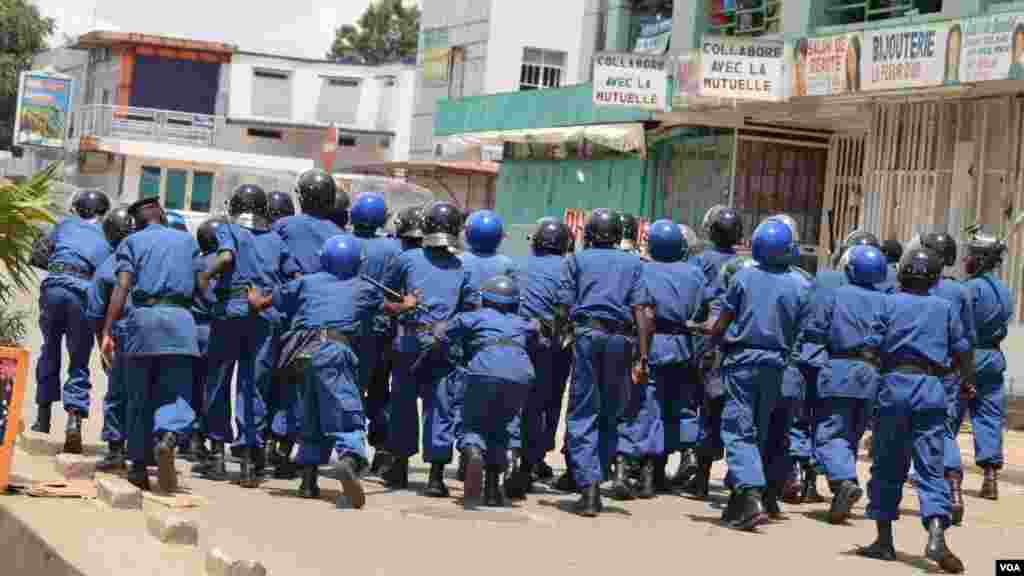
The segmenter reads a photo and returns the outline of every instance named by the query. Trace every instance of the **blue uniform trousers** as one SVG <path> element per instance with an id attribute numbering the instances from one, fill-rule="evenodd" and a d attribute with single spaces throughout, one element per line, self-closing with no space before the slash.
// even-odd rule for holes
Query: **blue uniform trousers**
<path id="1" fill-rule="evenodd" d="M 528 350 L 536 376 L 534 383 L 530 388 L 522 410 L 513 418 L 508 427 L 510 447 L 522 450 L 527 463 L 537 463 L 542 461 L 546 453 L 554 449 L 562 405 L 562 400 L 571 363 L 571 358 L 567 350 L 551 343 L 538 341 L 532 344 Z"/>
<path id="2" fill-rule="evenodd" d="M 574 465 L 576 484 L 583 489 L 600 482 L 605 478 L 618 446 L 618 421 L 627 405 L 632 386 L 631 372 L 633 347 L 632 339 L 591 329 L 577 329 L 574 347 L 574 373 L 570 388 L 567 418 L 567 435 L 570 458 Z"/>
<path id="3" fill-rule="evenodd" d="M 49 285 L 42 288 L 39 297 L 39 324 L 43 339 L 42 350 L 36 366 L 36 404 L 46 406 L 62 399 L 65 409 L 76 409 L 87 416 L 89 410 L 91 385 L 89 378 L 89 362 L 94 342 L 94 322 L 88 319 L 86 313 L 87 303 L 85 294 L 57 285 Z M 61 362 L 61 342 L 66 339 L 69 356 L 68 379 L 61 390 L 60 380 Z"/>
<path id="4" fill-rule="evenodd" d="M 463 412 L 464 435 L 460 443 L 460 449 L 472 447 L 478 448 L 484 452 L 486 464 L 496 466 L 503 470 L 508 465 L 506 454 L 509 447 L 509 424 L 523 408 L 531 387 L 529 383 L 514 382 L 497 377 L 466 373 L 464 377 L 465 389 Z"/>
<path id="5" fill-rule="evenodd" d="M 358 383 L 359 360 L 350 347 L 336 342 L 323 342 L 319 347 L 303 371 L 303 398 L 305 418 L 302 429 L 302 442 L 295 462 L 301 465 L 320 465 L 328 462 L 332 449 L 336 450 L 340 459 L 347 456 L 356 458 L 362 465 L 367 459 L 364 408 Z"/>
<path id="6" fill-rule="evenodd" d="M 791 402 L 793 421 L 789 433 L 790 457 L 800 462 L 807 462 L 813 460 L 816 454 L 815 443 L 816 436 L 815 429 L 820 403 L 818 396 L 817 380 L 820 369 L 812 367 L 798 365 L 793 368 L 799 372 L 802 383 L 803 396 L 799 398 L 793 398 Z"/>
<path id="7" fill-rule="evenodd" d="M 943 384 L 939 379 L 931 376 L 890 373 L 884 376 L 883 388 L 880 392 L 877 417 L 872 436 L 872 455 L 871 478 L 868 484 L 869 502 L 867 508 L 867 517 L 877 520 L 898 520 L 904 483 L 912 460 L 916 478 L 914 483 L 919 495 L 921 518 L 924 525 L 933 517 L 941 517 L 948 526 L 951 508 L 949 486 L 944 477 L 943 455 L 946 416 L 942 400 L 944 396 Z"/>
<path id="8" fill-rule="evenodd" d="M 390 351 L 392 336 L 386 333 L 373 333 L 364 337 L 360 353 L 360 382 L 362 383 L 365 400 L 366 416 L 369 421 L 369 443 L 376 448 L 386 447 L 389 428 L 391 357 Z"/>
<path id="9" fill-rule="evenodd" d="M 726 393 L 722 419 L 722 439 L 724 443 L 731 487 L 738 490 L 755 489 L 764 489 L 768 483 L 782 484 L 790 471 L 790 461 L 788 449 L 788 434 L 790 427 L 790 403 L 781 396 L 783 368 L 767 366 L 733 366 L 723 368 L 722 375 Z"/>
<path id="10" fill-rule="evenodd" d="M 959 374 L 955 372 L 945 376 L 942 380 L 945 391 L 946 409 L 946 416 L 944 434 L 944 470 L 962 472 L 962 464 L 958 437 L 963 418 L 964 402 L 959 398 L 960 388 L 960 381 Z"/>
<path id="11" fill-rule="evenodd" d="M 127 455 L 135 463 L 153 461 L 154 440 L 157 434 L 172 432 L 180 435 L 190 433 L 196 414 L 190 406 L 191 385 L 194 357 L 178 355 L 157 355 L 153 356 L 125 356 L 122 360 L 127 419 Z"/>
<path id="12" fill-rule="evenodd" d="M 447 378 L 452 369 L 443 346 L 428 352 L 433 343 L 433 338 L 413 335 L 398 336 L 391 394 L 391 428 L 389 436 L 390 453 L 399 458 L 409 458 L 418 452 L 420 426 L 416 398 L 422 399 L 422 410 L 423 458 L 426 462 L 443 464 L 451 461 L 454 438 L 454 422 L 449 385 Z"/>
<path id="13" fill-rule="evenodd" d="M 951 395 L 947 389 L 947 400 L 949 407 L 947 411 L 946 441 L 944 459 L 946 470 L 962 470 L 961 456 L 957 437 L 967 410 L 971 412 L 971 422 L 974 445 L 975 463 L 979 466 L 993 466 L 1000 469 L 1003 464 L 1003 432 L 1006 416 L 1006 393 L 1004 387 L 1004 373 L 978 372 L 976 379 L 977 394 L 973 400 L 959 400 L 959 394 Z"/>
<path id="14" fill-rule="evenodd" d="M 258 316 L 241 318 L 217 319 L 212 322 L 210 340 L 206 406 L 207 428 L 208 436 L 215 441 L 228 442 L 232 440 L 230 393 L 231 376 L 237 363 L 237 397 L 235 414 L 239 435 L 237 445 L 256 449 L 262 445 L 261 433 L 265 425 L 266 406 L 259 386 L 258 377 L 264 377 L 265 371 L 256 369 L 263 355 L 270 356 L 268 350 L 271 344 L 270 322 Z"/>
<path id="15" fill-rule="evenodd" d="M 698 423 L 699 427 L 698 449 L 702 457 L 715 461 L 723 459 L 725 450 L 722 435 L 722 416 L 725 405 L 725 399 L 721 371 L 717 364 L 718 360 L 713 360 L 714 356 L 706 356 L 702 361 L 702 369 L 703 375 L 701 389 L 702 404 L 700 410 Z"/>
<path id="16" fill-rule="evenodd" d="M 683 418 L 681 414 L 695 404 L 696 382 L 689 379 L 694 374 L 689 364 L 669 364 L 651 367 L 648 384 L 640 388 L 635 388 L 630 396 L 629 407 L 626 411 L 626 418 L 619 426 L 618 453 L 632 457 L 657 457 L 680 450 L 684 445 L 680 429 Z M 696 425 L 689 446 L 693 445 L 696 439 Z"/>
<path id="17" fill-rule="evenodd" d="M 857 482 L 857 455 L 861 439 L 874 410 L 874 402 L 866 399 L 839 397 L 822 398 L 816 411 L 815 457 L 830 482 L 852 481 Z"/>
<path id="18" fill-rule="evenodd" d="M 103 405 L 103 422 L 101 438 L 104 442 L 110 443 L 125 442 L 127 434 L 127 409 L 124 373 L 124 358 L 119 348 L 115 353 L 111 368 L 107 373 L 108 383 L 107 390 L 104 396 Z"/>
<path id="19" fill-rule="evenodd" d="M 561 421 L 563 402 L 573 363 L 573 350 L 569 348 L 563 348 L 559 346 L 554 350 L 552 362 L 552 374 L 546 402 L 544 409 L 544 429 L 543 446 L 545 453 L 555 450 L 558 428 Z"/>
<path id="20" fill-rule="evenodd" d="M 700 441 L 700 419 L 701 409 L 704 403 L 704 390 L 702 384 L 702 371 L 698 363 L 692 362 L 685 365 L 678 377 L 681 384 L 678 388 L 678 395 L 672 405 L 663 407 L 666 419 L 666 454 L 687 449 L 696 448 Z M 674 439 L 671 423 L 667 419 L 677 420 L 678 440 Z"/>

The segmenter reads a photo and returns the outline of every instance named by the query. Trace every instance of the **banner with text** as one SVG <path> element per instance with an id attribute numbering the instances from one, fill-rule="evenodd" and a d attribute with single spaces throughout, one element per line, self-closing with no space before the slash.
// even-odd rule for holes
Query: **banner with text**
<path id="1" fill-rule="evenodd" d="M 862 33 L 856 32 L 832 36 L 799 39 L 794 44 L 792 54 L 790 97 L 835 95 L 859 91 Z"/>
<path id="2" fill-rule="evenodd" d="M 741 100 L 778 101 L 784 99 L 784 43 L 780 41 L 766 41 L 742 38 L 705 36 L 702 42 L 700 56 L 700 96 Z"/>
<path id="3" fill-rule="evenodd" d="M 948 43 L 951 28 L 956 24 L 950 22 L 937 22 L 908 28 L 883 29 L 864 32 L 865 50 L 861 65 L 860 86 L 862 90 L 881 90 L 936 86 L 948 82 L 957 83 L 960 44 L 959 39 L 952 43 Z"/>
<path id="4" fill-rule="evenodd" d="M 1024 14 L 997 14 L 993 15 L 962 20 L 950 32 L 950 43 L 962 43 L 959 65 L 959 81 L 966 82 L 1024 78 Z"/>
<path id="5" fill-rule="evenodd" d="M 593 102 L 595 106 L 616 107 L 628 107 L 654 111 L 662 111 L 667 109 L 667 86 L 668 68 L 666 58 L 658 56 L 624 53 L 600 53 L 594 57 Z"/>

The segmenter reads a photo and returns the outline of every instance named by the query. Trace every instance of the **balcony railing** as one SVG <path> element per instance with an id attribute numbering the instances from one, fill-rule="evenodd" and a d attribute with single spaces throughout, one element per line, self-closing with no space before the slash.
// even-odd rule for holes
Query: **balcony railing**
<path id="1" fill-rule="evenodd" d="M 75 137 L 89 136 L 108 138 L 154 141 L 197 146 L 215 146 L 219 117 L 213 116 L 172 111 L 109 105 L 86 105 L 79 109 Z"/>

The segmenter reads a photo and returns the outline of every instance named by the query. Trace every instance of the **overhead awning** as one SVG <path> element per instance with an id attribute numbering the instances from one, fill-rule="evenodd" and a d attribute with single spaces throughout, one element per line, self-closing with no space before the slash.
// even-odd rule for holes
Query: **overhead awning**
<path id="1" fill-rule="evenodd" d="M 141 157 L 159 160 L 185 162 L 198 164 L 228 166 L 262 172 L 298 174 L 316 167 L 314 160 L 306 158 L 285 157 L 244 153 L 214 148 L 185 146 L 155 142 L 101 138 L 96 140 L 95 149 L 101 151 L 127 156 Z"/>
<path id="2" fill-rule="evenodd" d="M 537 144 L 559 144 L 567 142 L 575 142 L 586 141 L 624 153 L 641 152 L 645 151 L 645 132 L 644 125 L 640 123 L 624 123 L 618 124 L 575 126 L 565 127 L 468 133 L 448 137 L 449 142 L 465 146 L 499 145 L 504 143 Z"/>

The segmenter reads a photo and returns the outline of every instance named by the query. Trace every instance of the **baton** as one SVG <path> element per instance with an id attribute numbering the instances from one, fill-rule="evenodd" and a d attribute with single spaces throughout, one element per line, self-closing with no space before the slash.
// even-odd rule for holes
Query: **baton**
<path id="1" fill-rule="evenodd" d="M 366 274 L 361 274 L 361 278 L 369 283 L 376 288 L 382 291 L 388 297 L 397 301 L 402 301 L 405 297 L 396 291 L 391 289 L 378 281 L 374 279 Z M 418 304 L 415 309 L 422 312 L 427 312 L 427 309 L 423 305 Z"/>

